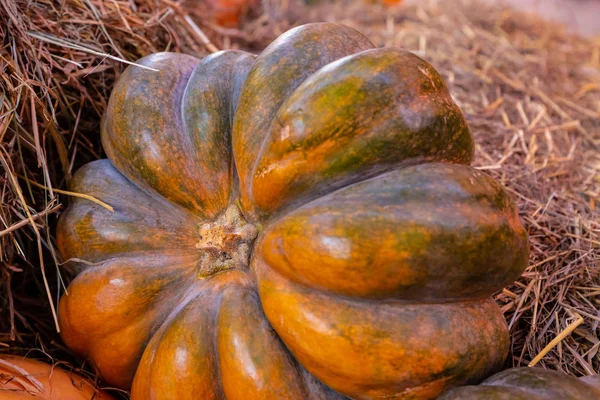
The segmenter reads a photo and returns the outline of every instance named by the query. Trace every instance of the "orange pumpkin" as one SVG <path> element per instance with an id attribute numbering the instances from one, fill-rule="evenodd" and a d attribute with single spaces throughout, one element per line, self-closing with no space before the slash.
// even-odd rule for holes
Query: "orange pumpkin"
<path id="1" fill-rule="evenodd" d="M 114 398 L 103 391 L 96 389 L 93 383 L 79 375 L 39 361 L 17 357 L 1 357 L 0 362 L 0 400 L 42 399 L 47 400 L 111 400 Z"/>
<path id="2" fill-rule="evenodd" d="M 585 400 L 600 399 L 600 376 L 596 375 L 579 379 L 555 371 L 538 368 L 513 368 L 501 372 L 487 379 L 478 386 L 466 386 L 454 389 L 441 396 L 439 400 L 521 400 Z"/>
<path id="3" fill-rule="evenodd" d="M 239 26 L 241 19 L 245 16 L 253 9 L 260 6 L 260 0 L 203 0 L 199 1 L 197 0 L 194 2 L 187 2 L 188 7 L 193 5 L 203 10 L 205 15 L 209 15 L 214 19 L 216 23 L 222 26 L 234 28 Z"/>
<path id="4" fill-rule="evenodd" d="M 75 258 L 82 271 L 61 300 L 59 314 L 64 342 L 94 362 L 109 383 L 132 390 L 132 399 L 334 399 L 348 396 L 359 399 L 433 398 L 446 388 L 483 379 L 501 366 L 508 352 L 507 327 L 501 312 L 488 296 L 519 276 L 527 263 L 527 237 L 512 203 L 500 185 L 470 165 L 474 146 L 468 125 L 435 69 L 417 56 L 395 48 L 376 49 L 362 34 L 340 24 L 308 24 L 285 33 L 257 57 L 238 51 L 219 52 L 202 60 L 179 54 L 156 54 L 138 61 L 160 72 L 130 66 L 114 88 L 102 126 L 102 142 L 109 159 L 92 162 L 75 174 L 72 190 L 93 195 L 114 207 L 114 213 L 88 200 L 76 199 L 59 221 L 57 240 L 63 258 Z"/>

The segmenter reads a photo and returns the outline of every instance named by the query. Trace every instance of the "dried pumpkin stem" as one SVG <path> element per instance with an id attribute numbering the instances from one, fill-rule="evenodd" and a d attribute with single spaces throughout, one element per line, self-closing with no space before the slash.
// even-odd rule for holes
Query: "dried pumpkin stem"
<path id="1" fill-rule="evenodd" d="M 238 268 L 242 269 L 247 268 L 252 250 L 252 244 L 258 234 L 258 230 L 253 224 L 249 223 L 243 218 L 242 214 L 237 205 L 230 205 L 222 216 L 212 222 L 202 224 L 198 227 L 199 231 L 199 240 L 195 247 L 206 253 L 201 262 L 200 269 L 201 275 L 206 276 L 227 269 L 234 268 Z"/>
<path id="2" fill-rule="evenodd" d="M 536 365 L 546 354 L 556 346 L 565 338 L 569 335 L 580 325 L 585 321 L 580 315 L 578 315 L 577 319 L 572 323 L 568 326 L 553 339 L 528 365 L 528 367 L 532 367 Z"/>

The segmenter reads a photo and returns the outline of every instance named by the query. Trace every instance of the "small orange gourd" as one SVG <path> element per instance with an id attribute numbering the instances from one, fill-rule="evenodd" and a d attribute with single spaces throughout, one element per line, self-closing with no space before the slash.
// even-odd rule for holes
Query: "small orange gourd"
<path id="1" fill-rule="evenodd" d="M 52 400 L 113 400 L 112 396 L 101 390 L 96 390 L 94 383 L 75 373 L 35 360 L 12 356 L 3 356 L 0 360 L 0 400 L 22 400 L 29 399 Z"/>

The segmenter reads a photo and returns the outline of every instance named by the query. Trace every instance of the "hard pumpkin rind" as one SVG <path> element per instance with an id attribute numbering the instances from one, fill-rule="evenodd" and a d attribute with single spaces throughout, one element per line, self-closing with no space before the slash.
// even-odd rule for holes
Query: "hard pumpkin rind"
<path id="1" fill-rule="evenodd" d="M 283 103 L 275 115 L 255 165 L 251 182 L 252 198 L 259 214 L 267 216 L 306 202 L 353 182 L 375 176 L 400 165 L 439 161 L 451 163 L 470 164 L 473 156 L 474 144 L 468 125 L 460 110 L 453 101 L 441 77 L 431 65 L 408 51 L 391 48 L 382 48 L 362 51 L 327 65 L 306 79 Z"/>
<path id="2" fill-rule="evenodd" d="M 76 198 L 61 218 L 56 236 L 62 257 L 81 271 L 61 300 L 59 310 L 62 337 L 69 347 L 92 361 L 110 384 L 132 391 L 132 399 L 237 399 L 288 398 L 330 400 L 351 396 L 358 399 L 433 398 L 449 387 L 480 380 L 500 367 L 509 347 L 506 324 L 489 295 L 518 276 L 527 263 L 527 239 L 514 207 L 499 185 L 469 165 L 474 147 L 470 131 L 435 70 L 417 57 L 398 50 L 374 50 L 367 38 L 348 27 L 332 24 L 309 24 L 286 33 L 257 57 L 239 51 L 220 52 L 201 60 L 179 54 L 158 54 L 141 59 L 142 67 L 129 67 L 116 86 L 103 121 L 102 138 L 109 159 L 88 164 L 74 178 L 75 191 L 90 194 L 114 207 L 114 213 L 88 200 Z M 345 109 L 351 130 L 330 109 L 318 107 L 320 96 L 335 101 L 336 75 L 353 100 Z M 279 166 L 281 160 L 301 154 L 312 161 L 305 171 Z M 334 147 L 338 144 L 359 162 L 355 165 Z M 376 114 L 387 98 L 389 119 Z M 315 125 L 311 125 L 310 113 L 302 107 L 314 108 Z M 289 171 L 289 175 L 273 176 L 274 170 Z M 405 62 L 404 74 L 398 75 L 397 66 Z M 367 108 L 361 116 L 353 103 Z M 290 125 L 288 137 L 280 135 Z"/>
<path id="3" fill-rule="evenodd" d="M 454 389 L 442 395 L 438 400 L 563 400 L 591 400 L 600 398 L 600 380 L 597 375 L 579 379 L 556 371 L 539 368 L 524 368 L 508 369 L 490 377 L 477 386 L 467 386 Z"/>

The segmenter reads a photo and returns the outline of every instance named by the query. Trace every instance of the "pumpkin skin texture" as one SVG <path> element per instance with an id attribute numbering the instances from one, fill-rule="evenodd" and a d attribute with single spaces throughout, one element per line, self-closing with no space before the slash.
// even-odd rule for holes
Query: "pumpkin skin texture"
<path id="1" fill-rule="evenodd" d="M 437 161 L 470 164 L 473 154 L 473 143 L 470 131 L 459 108 L 454 104 L 440 76 L 434 68 L 413 54 L 398 49 L 384 48 L 365 51 L 330 64 L 315 73 L 302 83 L 279 108 L 264 144 L 254 171 L 252 183 L 252 200 L 262 214 L 269 214 L 287 206 L 310 200 L 334 189 L 379 173 L 399 164 Z"/>
<path id="2" fill-rule="evenodd" d="M 261 53 L 248 75 L 240 101 L 240 106 L 233 125 L 233 148 L 240 184 L 240 194 L 242 209 L 248 214 L 253 211 L 250 194 L 253 173 L 261 147 L 268 135 L 271 122 L 284 101 L 311 75 L 324 66 L 343 57 L 365 50 L 371 49 L 375 46 L 364 36 L 355 30 L 344 26 L 332 24 L 308 24 L 289 30 L 278 38 Z"/>
<path id="3" fill-rule="evenodd" d="M 47 400 L 113 400 L 114 398 L 103 391 L 94 389 L 95 385 L 91 382 L 79 375 L 39 361 L 17 357 L 1 357 L 0 362 L 0 400 L 7 400 L 40 399 Z"/>
<path id="4" fill-rule="evenodd" d="M 232 185 L 232 170 L 230 137 L 223 132 L 229 132 L 241 87 L 254 59 L 252 55 L 242 52 L 230 51 L 210 56 L 201 61 L 190 56 L 161 53 L 140 59 L 137 63 L 171 73 L 158 74 L 151 70 L 127 69 L 111 93 L 109 108 L 103 117 L 102 138 L 103 147 L 112 163 L 130 180 L 143 189 L 156 191 L 167 199 L 209 219 L 213 219 L 229 204 Z M 174 180 L 171 173 L 176 169 L 181 179 Z M 144 113 L 147 118 L 131 118 L 138 113 Z"/>
<path id="5" fill-rule="evenodd" d="M 538 368 L 528 368 L 524 367 L 505 370 L 487 379 L 478 386 L 467 386 L 454 389 L 441 396 L 438 400 L 572 400 L 595 399 L 600 398 L 600 380 L 597 375 L 578 379 L 555 371 Z"/>
<path id="6" fill-rule="evenodd" d="M 201 60 L 177 54 L 156 54 L 139 62 L 161 72 L 129 67 L 115 87 L 102 123 L 102 139 L 109 159 L 92 162 L 74 174 L 73 190 L 97 197 L 114 207 L 114 213 L 85 199 L 75 199 L 58 222 L 57 241 L 61 255 L 81 269 L 59 304 L 61 335 L 67 345 L 94 362 L 108 383 L 131 391 L 132 399 L 409 399 L 432 399 L 451 387 L 480 381 L 500 368 L 508 352 L 508 333 L 504 318 L 489 296 L 519 276 L 527 264 L 528 240 L 514 206 L 500 184 L 470 166 L 474 146 L 468 126 L 435 69 L 411 53 L 393 49 L 377 49 L 361 34 L 345 26 L 324 23 L 304 25 L 285 33 L 256 58 L 241 52 L 220 52 Z"/>

